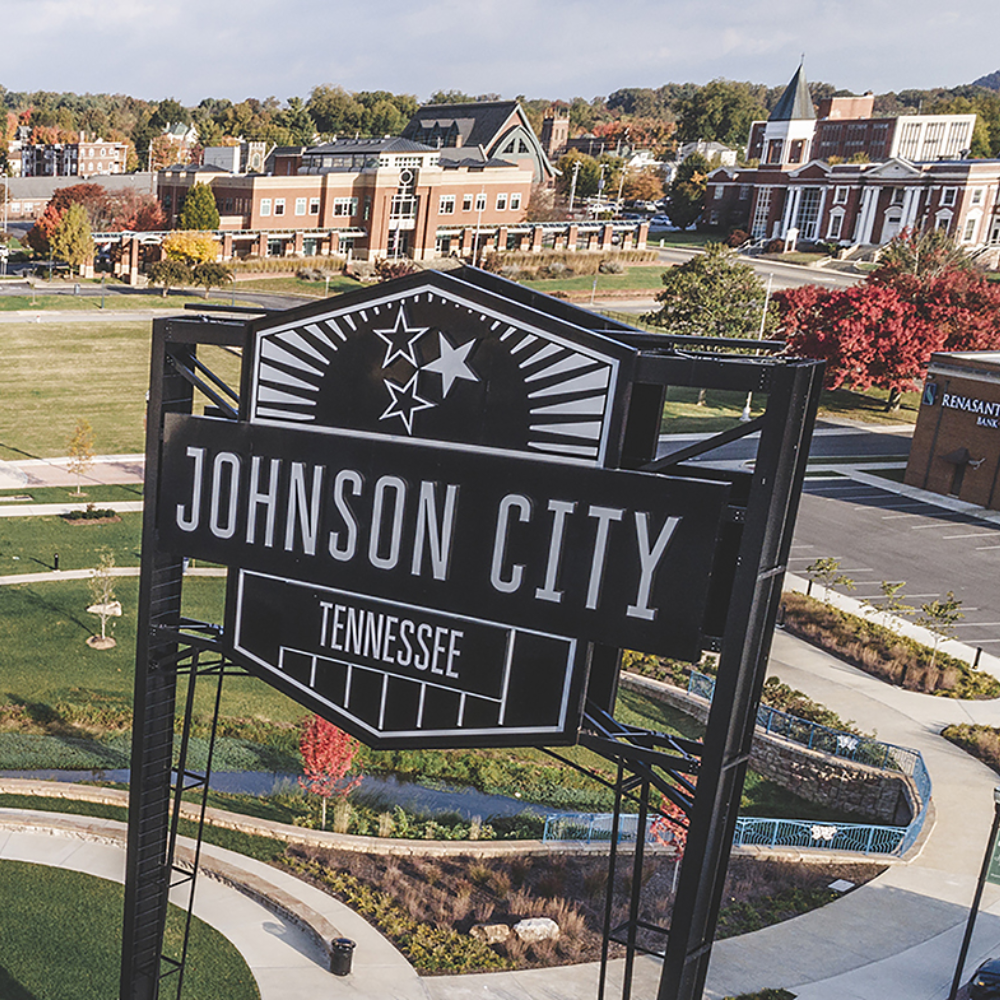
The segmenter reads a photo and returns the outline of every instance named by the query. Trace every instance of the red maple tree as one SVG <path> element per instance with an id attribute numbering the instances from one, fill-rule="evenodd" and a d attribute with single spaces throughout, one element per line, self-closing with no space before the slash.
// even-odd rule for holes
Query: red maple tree
<path id="1" fill-rule="evenodd" d="M 304 774 L 298 781 L 303 788 L 321 797 L 322 801 L 321 827 L 325 830 L 328 799 L 332 797 L 344 798 L 361 783 L 362 777 L 356 758 L 360 745 L 358 741 L 325 719 L 314 715 L 305 726 L 299 744 Z"/>
<path id="2" fill-rule="evenodd" d="M 650 834 L 654 842 L 665 845 L 671 842 L 675 847 L 679 856 L 683 855 L 688 834 L 688 819 L 683 810 L 666 796 L 662 795 L 658 814 L 650 824 Z"/>

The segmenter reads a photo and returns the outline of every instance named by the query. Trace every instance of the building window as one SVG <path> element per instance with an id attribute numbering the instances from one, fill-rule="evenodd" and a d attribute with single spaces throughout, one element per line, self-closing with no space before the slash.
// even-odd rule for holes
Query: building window
<path id="1" fill-rule="evenodd" d="M 971 203 L 973 205 L 981 205 L 983 202 L 984 188 L 976 188 L 972 190 Z"/>
<path id="2" fill-rule="evenodd" d="M 953 206 L 956 204 L 957 194 L 957 188 L 953 187 L 946 187 L 942 189 L 941 198 L 941 205 L 946 206 Z"/>
<path id="3" fill-rule="evenodd" d="M 454 214 L 456 202 L 456 195 L 441 195 L 439 203 L 439 214 L 444 215 Z"/>
<path id="4" fill-rule="evenodd" d="M 789 163 L 799 163 L 802 161 L 804 154 L 804 140 L 793 140 L 790 145 L 789 158 Z"/>
<path id="5" fill-rule="evenodd" d="M 496 197 L 496 209 L 499 211 L 504 211 L 507 207 L 507 193 L 498 193 Z"/>
<path id="6" fill-rule="evenodd" d="M 724 185 L 715 185 L 713 188 L 713 197 L 715 200 L 719 200 L 723 197 L 724 193 Z"/>
<path id="7" fill-rule="evenodd" d="M 720 214 L 718 210 L 714 210 L 710 213 L 709 222 L 710 225 L 715 226 L 719 224 L 720 218 Z"/>
<path id="8" fill-rule="evenodd" d="M 904 189 L 900 188 L 894 188 L 891 193 L 890 202 L 891 205 L 902 205 L 904 201 L 905 193 Z"/>
<path id="9" fill-rule="evenodd" d="M 349 217 L 357 214 L 357 206 L 358 202 L 357 198 L 347 197 L 338 197 L 334 199 L 333 210 L 334 217 Z"/>
<path id="10" fill-rule="evenodd" d="M 520 209 L 521 205 L 521 193 L 519 192 L 511 193 L 509 207 L 511 211 L 516 211 Z"/>
<path id="11" fill-rule="evenodd" d="M 978 221 L 977 217 L 973 216 L 967 219 L 965 225 L 963 232 L 963 242 L 971 242 L 975 235 L 976 226 Z"/>
<path id="12" fill-rule="evenodd" d="M 485 193 L 481 193 L 475 196 L 475 209 L 478 213 L 486 210 L 486 197 Z"/>
<path id="13" fill-rule="evenodd" d="M 262 198 L 260 202 L 260 215 L 263 217 L 269 217 L 271 214 L 271 198 Z"/>
<path id="14" fill-rule="evenodd" d="M 783 146 L 782 140 L 771 140 L 768 144 L 767 164 L 777 164 L 781 162 Z"/>
<path id="15" fill-rule="evenodd" d="M 464 194 L 463 197 L 463 212 L 468 212 L 472 210 L 473 202 L 473 196 L 470 194 Z"/>
<path id="16" fill-rule="evenodd" d="M 275 199 L 274 208 L 274 216 L 283 216 L 285 213 L 285 198 L 279 198 Z"/>
<path id="17" fill-rule="evenodd" d="M 848 195 L 849 189 L 845 186 L 839 186 L 835 188 L 833 200 L 834 204 L 845 204 L 848 200 Z"/>
<path id="18" fill-rule="evenodd" d="M 320 209 L 320 200 L 317 196 L 309 199 L 309 215 L 319 215 Z"/>
<path id="19" fill-rule="evenodd" d="M 370 219 L 371 215 L 372 201 L 371 196 L 366 195 L 364 199 L 363 218 L 366 221 Z"/>
<path id="20" fill-rule="evenodd" d="M 303 216 L 306 214 L 307 206 L 307 199 L 303 197 L 295 199 L 295 216 Z"/>
<path id="21" fill-rule="evenodd" d="M 739 191 L 739 199 L 742 201 L 748 200 L 751 194 L 752 186 L 748 184 L 741 184 Z"/>
<path id="22" fill-rule="evenodd" d="M 817 239 L 819 208 L 821 194 L 819 188 L 809 187 L 803 189 L 799 203 L 798 210 L 794 225 L 799 229 L 800 236 L 803 240 L 810 241 Z"/>
<path id="23" fill-rule="evenodd" d="M 763 187 L 758 190 L 757 199 L 754 210 L 751 233 L 754 239 L 761 239 L 767 237 L 767 229 L 773 193 L 773 187 Z"/>
<path id="24" fill-rule="evenodd" d="M 828 238 L 832 240 L 839 240 L 841 235 L 844 215 L 838 212 L 837 214 L 831 215 L 828 234 Z"/>
<path id="25" fill-rule="evenodd" d="M 224 214 L 232 214 L 234 201 L 233 198 L 224 198 Z"/>

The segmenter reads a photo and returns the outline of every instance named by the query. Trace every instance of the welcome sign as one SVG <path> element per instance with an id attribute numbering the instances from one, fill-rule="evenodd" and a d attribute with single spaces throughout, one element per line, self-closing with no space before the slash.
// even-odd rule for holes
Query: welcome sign
<path id="1" fill-rule="evenodd" d="M 728 498 L 728 485 L 614 469 L 630 391 L 632 348 L 538 309 L 531 309 L 451 276 L 429 273 L 256 323 L 246 370 L 241 421 L 168 414 L 165 425 L 158 530 L 163 548 L 230 566 L 226 633 L 241 663 L 373 746 L 441 746 L 575 742 L 594 643 L 690 658 L 699 655 L 715 547 Z"/>

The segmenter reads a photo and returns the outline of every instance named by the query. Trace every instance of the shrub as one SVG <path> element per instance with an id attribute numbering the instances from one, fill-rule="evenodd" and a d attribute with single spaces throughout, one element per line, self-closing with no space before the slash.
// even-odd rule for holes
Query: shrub
<path id="1" fill-rule="evenodd" d="M 734 229 L 729 235 L 726 240 L 727 246 L 734 248 L 741 246 L 745 243 L 750 240 L 750 234 L 744 230 L 740 229 Z"/>
<path id="2" fill-rule="evenodd" d="M 618 260 L 602 260 L 599 264 L 598 269 L 601 274 L 620 274 L 624 273 L 625 269 L 624 265 Z"/>

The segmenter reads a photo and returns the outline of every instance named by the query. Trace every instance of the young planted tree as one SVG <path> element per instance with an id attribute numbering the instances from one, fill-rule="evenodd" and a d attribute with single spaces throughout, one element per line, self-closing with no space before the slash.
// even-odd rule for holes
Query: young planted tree
<path id="1" fill-rule="evenodd" d="M 894 582 L 882 580 L 880 584 L 882 597 L 881 601 L 873 600 L 865 600 L 866 605 L 882 616 L 882 625 L 887 629 L 890 617 L 904 617 L 915 609 L 904 603 L 902 590 L 906 585 L 905 581 Z"/>
<path id="2" fill-rule="evenodd" d="M 299 744 L 303 762 L 304 775 L 299 780 L 300 785 L 307 790 L 320 796 L 322 801 L 321 828 L 325 830 L 328 800 L 332 797 L 342 801 L 355 788 L 360 784 L 362 777 L 356 758 L 360 745 L 358 741 L 328 721 L 318 716 L 313 716 L 304 728 Z"/>
<path id="3" fill-rule="evenodd" d="M 202 183 L 196 183 L 189 191 L 185 198 L 180 212 L 179 223 L 180 228 L 184 230 L 217 230 L 221 221 L 215 198 L 210 186 Z"/>
<path id="4" fill-rule="evenodd" d="M 112 571 L 115 565 L 114 557 L 110 550 L 104 549 L 100 552 L 98 566 L 93 570 L 88 584 L 91 602 L 86 611 L 99 616 L 101 624 L 101 635 L 88 637 L 87 644 L 96 649 L 109 649 L 116 646 L 116 640 L 107 634 L 108 619 L 121 616 L 122 611 L 120 602 L 116 600 Z"/>
<path id="5" fill-rule="evenodd" d="M 73 203 L 67 209 L 50 240 L 52 256 L 63 261 L 78 270 L 88 261 L 94 258 L 94 245 L 91 229 L 86 210 L 80 203 Z"/>
<path id="6" fill-rule="evenodd" d="M 77 488 L 74 495 L 79 497 L 87 495 L 82 491 L 82 477 L 93 464 L 95 455 L 94 444 L 94 434 L 91 424 L 85 419 L 81 418 L 77 423 L 75 430 L 68 443 L 68 449 L 69 461 L 67 467 L 69 472 L 77 476 Z"/>
<path id="7" fill-rule="evenodd" d="M 147 269 L 147 274 L 151 282 L 161 286 L 163 298 L 167 297 L 171 288 L 180 287 L 191 284 L 193 280 L 192 270 L 185 261 L 166 259 L 151 264 Z"/>
<path id="8" fill-rule="evenodd" d="M 854 580 L 840 572 L 840 561 L 832 557 L 825 557 L 816 560 L 807 567 L 805 571 L 810 582 L 810 590 L 812 584 L 818 582 L 824 587 L 824 602 L 829 605 L 830 589 L 839 586 L 849 590 L 855 590 Z"/>
<path id="9" fill-rule="evenodd" d="M 206 233 L 191 231 L 178 231 L 165 238 L 162 243 L 162 249 L 167 259 L 184 262 L 190 266 L 199 263 L 216 260 L 219 250 L 219 246 L 216 240 Z"/>
<path id="10" fill-rule="evenodd" d="M 208 298 L 209 292 L 212 287 L 221 287 L 233 281 L 232 273 L 228 267 L 216 261 L 205 261 L 195 265 L 191 270 L 192 279 L 195 284 L 205 289 L 205 298 Z"/>
<path id="11" fill-rule="evenodd" d="M 953 638 L 956 631 L 957 622 L 966 616 L 960 610 L 963 601 L 955 598 L 953 591 L 948 591 L 944 599 L 938 599 L 921 605 L 921 614 L 915 619 L 915 623 L 932 631 L 934 635 L 934 643 L 930 668 L 935 666 L 937 652 L 942 639 Z"/>

